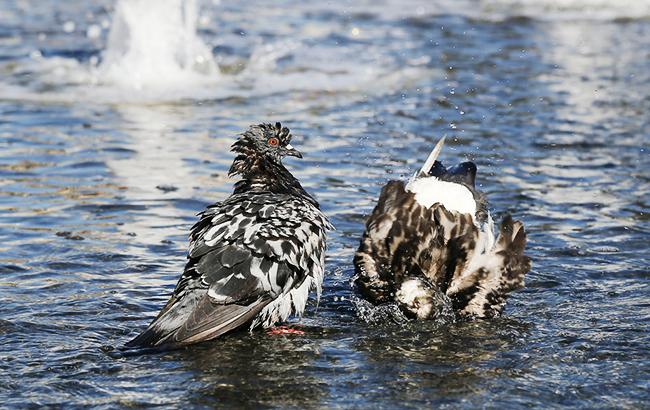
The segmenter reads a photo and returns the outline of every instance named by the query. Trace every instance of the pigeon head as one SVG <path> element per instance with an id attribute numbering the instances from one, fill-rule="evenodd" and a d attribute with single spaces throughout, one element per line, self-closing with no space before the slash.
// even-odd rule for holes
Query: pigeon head
<path id="1" fill-rule="evenodd" d="M 271 124 L 261 124 L 252 126 L 240 136 L 240 138 L 232 145 L 232 151 L 250 157 L 263 157 L 264 159 L 279 163 L 284 156 L 293 156 L 301 159 L 303 155 L 290 144 L 292 136 L 289 129 L 276 122 L 275 125 Z"/>
<path id="2" fill-rule="evenodd" d="M 237 154 L 229 171 L 229 176 L 240 175 L 244 178 L 236 183 L 234 193 L 240 193 L 252 190 L 257 190 L 292 194 L 300 196 L 316 203 L 302 187 L 299 182 L 285 167 L 282 163 L 282 159 L 286 156 L 293 156 L 302 159 L 302 154 L 290 145 L 292 136 L 289 129 L 278 122 L 274 124 L 264 124 L 254 125 L 244 132 L 232 146 L 231 150 Z"/>
<path id="3" fill-rule="evenodd" d="M 427 173 L 428 176 L 432 176 L 437 178 L 440 180 L 455 183 L 462 184 L 472 189 L 475 189 L 475 181 L 477 169 L 476 165 L 472 162 L 465 162 L 452 166 L 446 168 L 441 162 L 436 160 L 431 168 Z"/>

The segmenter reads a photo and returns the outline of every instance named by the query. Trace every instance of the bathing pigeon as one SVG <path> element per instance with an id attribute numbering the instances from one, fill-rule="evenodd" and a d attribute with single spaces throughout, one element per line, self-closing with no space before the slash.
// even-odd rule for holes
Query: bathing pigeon
<path id="1" fill-rule="evenodd" d="M 531 268 L 530 258 L 524 255 L 526 234 L 522 223 L 508 215 L 503 219 L 496 240 L 493 231 L 493 222 L 488 210 L 485 196 L 474 187 L 477 168 L 471 161 L 447 168 L 437 159 L 444 143 L 444 137 L 436 146 L 420 171 L 405 184 L 400 181 L 391 181 L 382 189 L 379 200 L 367 222 L 365 231 L 354 259 L 356 271 L 355 282 L 362 296 L 376 305 L 391 302 L 396 303 L 407 316 L 422 319 L 432 319 L 442 315 L 444 305 L 451 306 L 456 314 L 465 318 L 490 318 L 502 314 L 509 293 L 524 286 L 524 276 Z"/>
<path id="2" fill-rule="evenodd" d="M 228 174 L 243 177 L 235 185 L 233 194 L 225 200 L 211 205 L 199 215 L 200 219 L 191 229 L 188 261 L 171 298 L 146 330 L 126 345 L 144 347 L 164 345 L 185 345 L 215 338 L 237 328 L 248 326 L 252 329 L 257 326 L 270 327 L 287 319 L 292 312 L 300 316 L 304 311 L 309 291 L 314 289 L 320 298 L 324 269 L 325 232 L 334 228 L 320 210 L 317 201 L 306 192 L 298 181 L 281 163 L 284 156 L 303 157 L 300 153 L 290 145 L 291 135 L 289 129 L 277 123 L 251 126 L 231 147 L 236 156 Z"/>

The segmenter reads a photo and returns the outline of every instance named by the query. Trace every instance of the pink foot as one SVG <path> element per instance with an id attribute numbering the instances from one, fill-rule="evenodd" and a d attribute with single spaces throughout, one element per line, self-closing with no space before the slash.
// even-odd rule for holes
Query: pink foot
<path id="1" fill-rule="evenodd" d="M 304 331 L 288 327 L 283 325 L 284 326 L 279 326 L 271 328 L 267 330 L 267 334 L 272 335 L 304 335 L 305 333 Z"/>

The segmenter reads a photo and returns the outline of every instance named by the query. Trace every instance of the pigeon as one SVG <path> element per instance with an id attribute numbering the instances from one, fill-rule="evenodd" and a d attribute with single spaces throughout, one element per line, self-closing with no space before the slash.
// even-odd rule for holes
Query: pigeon
<path id="1" fill-rule="evenodd" d="M 524 276 L 531 268 L 531 259 L 524 254 L 526 234 L 523 224 L 507 215 L 503 218 L 496 238 L 486 196 L 475 188 L 477 168 L 473 161 L 446 168 L 437 159 L 444 144 L 443 137 L 431 153 L 422 168 L 406 184 L 401 181 L 390 181 L 383 187 L 377 204 L 366 223 L 366 228 L 354 257 L 356 286 L 363 297 L 374 305 L 395 303 L 407 317 L 418 319 L 444 318 L 445 307 L 451 307 L 454 316 L 462 319 L 493 318 L 502 314 L 508 296 L 511 292 L 524 286 Z"/>
<path id="2" fill-rule="evenodd" d="M 215 203 L 199 214 L 199 221 L 191 228 L 188 261 L 170 299 L 146 330 L 125 346 L 134 347 L 182 346 L 212 339 L 239 328 L 249 326 L 251 330 L 259 326 L 267 328 L 286 320 L 292 312 L 299 316 L 303 313 L 311 289 L 320 297 L 324 273 L 324 256 L 326 245 L 326 232 L 334 228 L 321 211 L 318 202 L 304 190 L 300 183 L 282 164 L 283 156 L 303 157 L 290 143 L 292 136 L 288 128 L 277 123 L 254 125 L 244 132 L 231 147 L 236 156 L 229 171 L 229 176 L 240 175 L 242 179 L 235 183 L 232 195 L 223 201 Z"/>

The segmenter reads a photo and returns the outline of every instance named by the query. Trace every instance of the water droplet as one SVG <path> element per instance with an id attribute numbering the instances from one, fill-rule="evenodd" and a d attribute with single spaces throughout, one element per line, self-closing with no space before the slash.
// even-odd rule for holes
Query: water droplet
<path id="1" fill-rule="evenodd" d="M 71 33 L 74 32 L 75 28 L 76 27 L 74 22 L 72 21 L 68 21 L 64 23 L 63 27 L 63 31 L 67 33 Z"/>
<path id="2" fill-rule="evenodd" d="M 88 26 L 86 33 L 87 37 L 91 39 L 97 39 L 101 34 L 101 27 L 95 24 Z"/>

